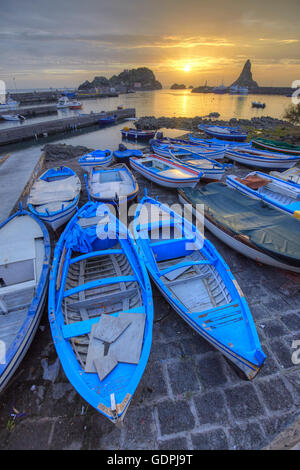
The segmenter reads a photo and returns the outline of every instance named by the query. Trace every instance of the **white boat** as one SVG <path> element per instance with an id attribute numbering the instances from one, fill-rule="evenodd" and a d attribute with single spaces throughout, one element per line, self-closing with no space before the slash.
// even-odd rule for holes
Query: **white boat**
<path id="1" fill-rule="evenodd" d="M 28 199 L 28 206 L 31 212 L 42 220 L 50 225 L 53 231 L 68 221 L 75 212 L 78 205 L 81 188 L 80 180 L 76 173 L 71 169 L 67 167 L 61 166 L 62 167 L 52 168 L 43 173 L 32 186 Z"/>
<path id="2" fill-rule="evenodd" d="M 269 175 L 274 176 L 283 180 L 286 181 L 297 184 L 300 184 L 300 168 L 294 167 L 283 172 L 271 171 Z"/>
<path id="3" fill-rule="evenodd" d="M 118 204 L 126 200 L 128 202 L 133 200 L 136 198 L 138 191 L 138 185 L 135 178 L 132 173 L 125 164 L 118 164 L 108 168 L 94 166 L 89 173 L 88 184 L 89 193 L 92 200 L 107 203 Z"/>
<path id="4" fill-rule="evenodd" d="M 259 150 L 255 148 L 247 147 L 244 148 L 239 146 L 240 147 L 230 147 L 226 148 L 225 156 L 230 159 L 248 166 L 260 168 L 274 168 L 278 169 L 283 168 L 290 168 L 295 165 L 296 162 L 300 160 L 300 156 L 294 156 L 285 154 L 275 153 Z"/>
<path id="5" fill-rule="evenodd" d="M 111 151 L 107 149 L 105 150 L 100 150 L 100 149 L 91 152 L 79 158 L 78 162 L 83 169 L 88 172 L 89 171 L 95 166 L 100 166 L 105 167 L 111 164 L 112 160 L 113 160 L 113 156 Z"/>
<path id="6" fill-rule="evenodd" d="M 259 171 L 250 172 L 245 178 L 240 178 L 235 175 L 228 175 L 225 182 L 230 186 L 255 199 L 261 200 L 270 205 L 282 211 L 287 214 L 298 216 L 300 217 L 300 186 L 293 183 L 290 183 L 278 178 Z"/>
<path id="7" fill-rule="evenodd" d="M 15 115 L 9 115 L 11 114 L 3 115 L 5 114 L 1 115 L 1 118 L 7 121 L 15 121 L 19 122 L 20 121 L 24 121 L 25 119 L 25 117 L 19 114 Z"/>
<path id="8" fill-rule="evenodd" d="M 195 187 L 201 178 L 202 174 L 199 170 L 193 169 L 187 166 L 156 155 L 149 155 L 142 159 L 134 157 L 130 157 L 130 164 L 132 168 L 148 179 L 162 186 L 171 188 L 186 187 Z"/>
<path id="9" fill-rule="evenodd" d="M 32 341 L 38 327 L 44 309 L 50 264 L 51 249 L 49 235 L 45 225 L 37 218 L 21 208 L 17 213 L 10 217 L 0 225 L 0 393 L 5 389 L 27 351 Z"/>
<path id="10" fill-rule="evenodd" d="M 202 173 L 202 180 L 213 181 L 217 181 L 221 179 L 225 172 L 226 166 L 216 161 L 209 155 L 199 154 L 190 150 L 186 147 L 173 147 L 168 145 L 162 144 L 164 145 L 152 145 L 153 150 L 155 154 L 169 158 L 176 162 L 181 163 L 189 167 L 197 170 Z M 203 149 L 209 152 L 209 150 Z"/>
<path id="11" fill-rule="evenodd" d="M 0 103 L 0 114 L 3 111 L 10 110 L 14 110 L 18 108 L 19 104 L 19 102 L 12 99 L 13 98 L 8 98 L 6 102 L 7 103 Z"/>
<path id="12" fill-rule="evenodd" d="M 60 98 L 59 99 L 57 105 L 56 104 L 57 109 L 61 109 L 68 108 L 70 107 L 70 103 L 71 103 L 67 97 L 62 97 Z"/>

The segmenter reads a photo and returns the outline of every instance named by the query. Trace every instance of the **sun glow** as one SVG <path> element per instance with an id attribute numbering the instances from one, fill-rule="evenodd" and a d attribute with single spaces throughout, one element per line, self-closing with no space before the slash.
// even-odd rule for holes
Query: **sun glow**
<path id="1" fill-rule="evenodd" d="M 186 72 L 190 72 L 191 70 L 191 65 L 190 64 L 186 64 L 183 69 L 185 73 Z"/>

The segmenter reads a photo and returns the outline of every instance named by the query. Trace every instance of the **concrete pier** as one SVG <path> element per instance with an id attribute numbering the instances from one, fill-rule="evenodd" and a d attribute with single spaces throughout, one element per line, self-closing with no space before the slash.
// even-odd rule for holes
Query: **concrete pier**
<path id="1" fill-rule="evenodd" d="M 20 142 L 41 137 L 45 137 L 78 129 L 91 126 L 98 123 L 99 118 L 103 116 L 103 113 L 94 113 L 90 114 L 86 114 L 54 120 L 19 126 L 0 130 L 0 145 L 2 146 Z M 117 121 L 121 121 L 124 118 L 135 117 L 135 108 L 128 108 L 126 109 L 116 110 L 104 113 L 108 115 L 117 115 Z"/>
<path id="2" fill-rule="evenodd" d="M 24 108 L 21 107 L 14 110 L 8 110 L 0 113 L 0 120 L 2 117 L 2 115 L 8 115 L 6 114 L 14 115 L 19 114 L 25 117 L 37 117 L 37 116 L 50 114 L 57 113 L 57 109 L 55 104 L 51 105 L 36 106 L 32 107 Z"/>
<path id="3" fill-rule="evenodd" d="M 12 213 L 16 210 L 19 199 L 26 194 L 32 183 L 43 167 L 44 161 L 44 154 L 37 153 L 33 153 L 29 155 L 18 152 L 8 156 L 0 166 L 0 223 L 4 221 Z"/>

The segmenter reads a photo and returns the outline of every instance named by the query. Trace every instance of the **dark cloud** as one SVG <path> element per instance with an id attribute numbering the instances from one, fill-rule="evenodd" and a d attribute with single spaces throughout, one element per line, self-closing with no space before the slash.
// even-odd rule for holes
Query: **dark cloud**
<path id="1" fill-rule="evenodd" d="M 56 86 L 67 79 L 71 85 L 76 85 L 86 78 L 90 79 L 97 74 L 111 75 L 129 66 L 150 66 L 158 77 L 165 78 L 169 71 L 168 83 L 183 77 L 182 64 L 189 62 L 193 65 L 189 81 L 201 80 L 204 75 L 211 76 L 223 70 L 223 77 L 230 79 L 239 69 L 248 56 L 257 68 L 260 79 L 267 82 L 268 75 L 263 76 L 262 70 L 263 66 L 273 67 L 277 74 L 278 84 L 287 84 L 294 73 L 294 79 L 298 78 L 300 35 L 298 25 L 300 10 L 300 0 L 277 1 L 245 0 L 185 0 L 85 0 L 51 0 L 1 0 L 0 29 L 1 53 L 0 78 L 18 75 L 28 86 L 30 77 L 35 86 Z"/>

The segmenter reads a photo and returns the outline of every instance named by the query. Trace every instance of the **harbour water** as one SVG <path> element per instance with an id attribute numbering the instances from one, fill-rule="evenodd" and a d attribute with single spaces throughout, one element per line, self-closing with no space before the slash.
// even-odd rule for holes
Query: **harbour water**
<path id="1" fill-rule="evenodd" d="M 121 94 L 117 97 L 82 100 L 83 108 L 79 110 L 60 109 L 57 114 L 39 117 L 25 120 L 25 124 L 28 123 L 38 122 L 66 117 L 80 113 L 85 113 L 105 111 L 109 111 L 115 109 L 119 106 L 126 108 L 135 108 L 137 117 L 147 116 L 162 117 L 184 117 L 205 116 L 212 112 L 218 112 L 221 119 L 227 120 L 231 118 L 240 118 L 251 119 L 252 117 L 269 116 L 276 118 L 282 118 L 285 110 L 291 103 L 291 98 L 277 95 L 250 95 L 242 96 L 229 94 L 219 95 L 211 93 L 192 93 L 191 90 L 176 90 L 164 89 L 155 91 L 143 92 L 139 92 L 128 94 Z M 4 128 L 19 125 L 24 125 L 15 122 L 1 121 L 0 128 Z M 252 108 L 252 101 L 260 101 L 266 103 L 265 109 Z"/>

